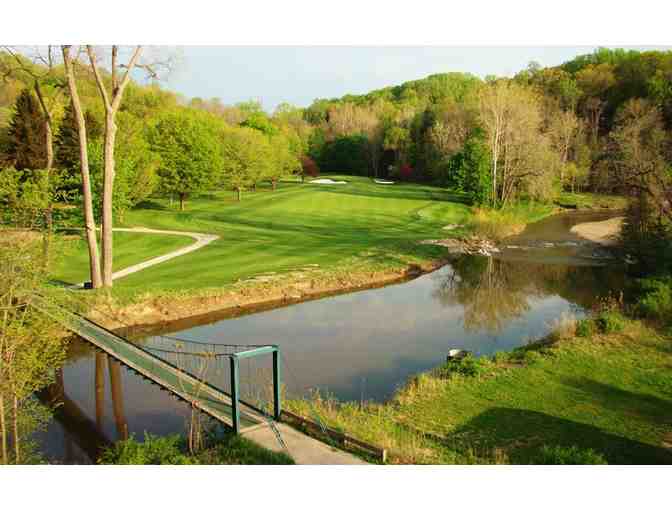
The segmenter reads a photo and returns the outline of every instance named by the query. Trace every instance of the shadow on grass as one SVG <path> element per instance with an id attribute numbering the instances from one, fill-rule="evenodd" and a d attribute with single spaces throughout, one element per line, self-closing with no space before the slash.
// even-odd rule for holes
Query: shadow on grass
<path id="1" fill-rule="evenodd" d="M 577 447 L 583 449 L 591 449 L 603 456 L 609 464 L 672 464 L 672 451 L 667 449 L 609 433 L 595 426 L 583 424 L 535 411 L 507 408 L 492 408 L 475 417 L 444 440 L 444 445 L 466 455 L 472 448 L 477 455 L 499 448 L 504 450 L 512 464 L 530 464 L 535 462 L 543 446 Z"/>
<path id="2" fill-rule="evenodd" d="M 589 398 L 599 401 L 599 405 L 611 411 L 624 415 L 635 416 L 642 420 L 646 420 L 655 424 L 672 424 L 672 401 L 662 399 L 656 396 L 632 392 L 583 377 L 578 378 L 564 378 L 563 383 L 585 394 Z"/>
<path id="3" fill-rule="evenodd" d="M 170 210 L 166 206 L 153 199 L 149 199 L 141 202 L 136 205 L 134 209 L 160 210 Z"/>

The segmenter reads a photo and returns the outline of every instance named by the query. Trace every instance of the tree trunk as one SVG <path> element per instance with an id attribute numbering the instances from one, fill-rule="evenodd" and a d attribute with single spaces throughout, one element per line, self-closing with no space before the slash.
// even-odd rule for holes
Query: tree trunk
<path id="1" fill-rule="evenodd" d="M 78 131 L 82 185 L 83 208 L 85 223 L 85 230 L 88 246 L 90 270 L 90 276 L 93 288 L 98 288 L 102 286 L 102 279 L 100 269 L 99 253 L 96 235 L 96 229 L 93 211 L 91 187 L 87 146 L 87 139 L 85 121 L 77 89 L 68 46 L 63 46 L 62 48 L 70 95 Z"/>
<path id="2" fill-rule="evenodd" d="M 105 142 L 104 149 L 104 171 L 103 186 L 102 209 L 102 260 L 103 282 L 103 287 L 112 287 L 113 283 L 112 277 L 113 267 L 113 193 L 115 172 L 114 148 L 117 128 L 114 117 L 116 113 L 109 111 L 106 114 Z"/>
<path id="3" fill-rule="evenodd" d="M 13 439 L 15 454 L 15 464 L 20 464 L 20 458 L 21 460 L 20 451 L 20 437 L 18 423 L 19 419 L 18 412 L 18 399 L 15 394 L 13 401 L 14 406 L 13 413 Z"/>
<path id="4" fill-rule="evenodd" d="M 2 464 L 5 465 L 8 463 L 7 444 L 7 432 L 5 418 L 5 414 L 4 397 L 0 394 L 0 434 L 2 437 Z"/>
<path id="5" fill-rule="evenodd" d="M 186 194 L 184 193 L 180 193 L 179 196 L 180 207 L 180 211 L 184 211 L 185 209 L 185 202 Z"/>
<path id="6" fill-rule="evenodd" d="M 237 201 L 241 201 L 242 197 L 242 190 L 239 186 L 239 188 L 236 188 L 237 194 Z"/>
<path id="7" fill-rule="evenodd" d="M 112 287 L 113 229 L 113 220 L 112 207 L 115 170 L 114 149 L 117 127 L 115 121 L 116 113 L 119 109 L 125 88 L 130 80 L 130 75 L 140 55 L 141 47 L 137 46 L 129 62 L 125 67 L 126 71 L 121 81 L 117 81 L 117 61 L 118 47 L 114 45 L 111 52 L 111 96 L 109 96 L 104 82 L 98 68 L 96 56 L 92 46 L 87 44 L 86 49 L 101 99 L 105 109 L 104 173 L 103 182 L 102 215 L 102 241 L 103 253 L 102 260 L 103 286 Z"/>
<path id="8" fill-rule="evenodd" d="M 52 116 L 42 94 L 41 88 L 38 79 L 34 83 L 34 88 L 44 115 L 45 133 L 45 142 L 47 159 L 46 163 L 47 181 L 49 187 L 50 185 L 54 156 L 52 122 Z M 47 271 L 50 266 L 50 254 L 51 242 L 53 235 L 53 206 L 51 197 L 50 195 L 45 215 L 45 220 L 46 234 L 44 237 L 44 266 Z"/>
<path id="9" fill-rule="evenodd" d="M 273 179 L 272 182 L 272 191 L 276 191 L 277 185 L 277 179 Z"/>

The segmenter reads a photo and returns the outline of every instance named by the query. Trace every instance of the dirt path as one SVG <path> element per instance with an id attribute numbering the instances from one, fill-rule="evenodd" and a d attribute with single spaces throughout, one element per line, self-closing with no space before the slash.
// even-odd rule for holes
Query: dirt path
<path id="1" fill-rule="evenodd" d="M 593 242 L 607 246 L 616 244 L 618 235 L 623 225 L 624 217 L 617 217 L 602 221 L 581 223 L 573 226 L 569 231 L 583 238 Z"/>
<path id="2" fill-rule="evenodd" d="M 192 252 L 204 247 L 214 241 L 219 239 L 219 235 L 197 233 L 180 231 L 175 231 L 152 229 L 141 227 L 135 227 L 133 228 L 114 228 L 112 231 L 154 234 L 174 235 L 178 235 L 190 237 L 196 240 L 196 242 L 188 246 L 128 267 L 122 270 L 113 273 L 112 278 L 114 280 L 124 277 L 147 268 L 167 261 L 172 259 Z M 83 287 L 83 282 L 74 287 Z"/>

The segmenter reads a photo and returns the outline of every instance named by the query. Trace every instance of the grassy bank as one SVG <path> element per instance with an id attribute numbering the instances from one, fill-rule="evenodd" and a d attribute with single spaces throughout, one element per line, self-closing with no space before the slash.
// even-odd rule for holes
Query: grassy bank
<path id="1" fill-rule="evenodd" d="M 637 321 L 628 320 L 615 313 L 592 321 L 578 323 L 567 321 L 547 341 L 488 359 L 470 359 L 418 376 L 401 389 L 390 403 L 383 405 L 342 404 L 319 397 L 312 401 L 290 401 L 291 410 L 309 416 L 317 413 L 328 425 L 390 449 L 391 463 L 558 463 L 606 462 L 620 464 L 672 463 L 672 380 L 669 375 L 672 340 Z"/>
<path id="2" fill-rule="evenodd" d="M 551 204 L 532 202 L 521 202 L 502 209 L 494 209 L 474 208 L 473 214 L 468 223 L 469 228 L 478 236 L 498 241 L 506 237 L 522 232 L 527 224 L 536 222 L 555 212 L 557 208 Z"/>
<path id="3" fill-rule="evenodd" d="M 556 201 L 559 206 L 567 208 L 582 209 L 623 209 L 627 207 L 627 198 L 623 196 L 592 193 L 577 193 L 563 192 Z"/>
<path id="4" fill-rule="evenodd" d="M 133 438 L 118 442 L 103 452 L 99 460 L 101 464 L 134 465 L 195 465 L 199 464 L 210 465 L 224 464 L 228 465 L 237 464 L 252 465 L 295 464 L 288 455 L 271 451 L 259 446 L 245 438 L 229 433 L 221 437 L 209 439 L 205 448 L 194 454 L 189 453 L 185 439 L 179 435 L 174 435 L 162 437 L 147 434 L 142 442 Z"/>

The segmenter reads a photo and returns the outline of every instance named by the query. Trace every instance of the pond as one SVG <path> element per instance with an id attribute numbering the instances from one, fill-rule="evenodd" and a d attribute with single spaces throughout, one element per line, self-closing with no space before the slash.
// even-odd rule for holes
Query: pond
<path id="1" fill-rule="evenodd" d="M 442 364 L 451 348 L 465 349 L 482 356 L 521 346 L 546 334 L 563 314 L 583 315 L 600 298 L 622 290 L 625 276 L 622 266 L 594 258 L 590 248 L 567 232 L 573 223 L 603 219 L 609 216 L 569 214 L 550 218 L 534 225 L 535 235 L 522 234 L 508 244 L 515 246 L 493 257 L 461 256 L 434 272 L 403 283 L 319 299 L 223 320 L 209 317 L 170 326 L 170 334 L 184 339 L 235 344 L 278 343 L 283 357 L 283 380 L 288 396 L 305 396 L 315 389 L 343 400 L 385 401 L 411 376 Z M 141 438 L 145 430 L 155 434 L 183 432 L 189 412 L 187 406 L 83 344 L 75 341 L 56 394 L 65 403 L 41 439 L 48 457 L 64 462 L 88 462 L 95 456 L 96 445 L 133 434 Z M 553 243 L 553 247 L 539 248 L 539 239 Z M 243 384 L 247 373 L 240 374 Z"/>

